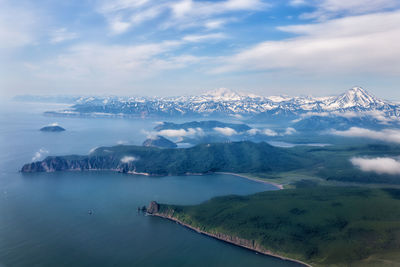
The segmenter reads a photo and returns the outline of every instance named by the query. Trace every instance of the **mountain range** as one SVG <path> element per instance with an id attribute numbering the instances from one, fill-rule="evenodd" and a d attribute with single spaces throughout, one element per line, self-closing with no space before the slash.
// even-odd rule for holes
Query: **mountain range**
<path id="1" fill-rule="evenodd" d="M 162 97 L 119 97 L 115 96 L 99 97 L 79 97 L 69 109 L 58 111 L 51 111 L 46 113 L 51 115 L 82 116 L 123 116 L 146 117 L 169 117 L 173 116 L 200 117 L 222 116 L 249 117 L 303 116 L 311 116 L 317 114 L 322 117 L 331 114 L 350 117 L 357 113 L 384 119 L 391 119 L 400 117 L 400 104 L 384 100 L 376 97 L 360 87 L 354 87 L 338 96 L 319 97 L 303 96 L 290 97 L 286 96 L 272 96 L 268 97 L 234 92 L 227 89 L 219 89 L 196 96 Z"/>

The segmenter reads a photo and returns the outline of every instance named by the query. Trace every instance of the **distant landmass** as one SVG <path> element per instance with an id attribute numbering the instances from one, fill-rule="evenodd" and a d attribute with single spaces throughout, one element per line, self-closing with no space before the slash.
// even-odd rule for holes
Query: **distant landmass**
<path id="1" fill-rule="evenodd" d="M 58 125 L 47 125 L 49 126 L 45 126 L 40 129 L 40 131 L 47 132 L 61 132 L 66 130 L 62 127 Z"/>
<path id="2" fill-rule="evenodd" d="M 221 171 L 234 172 L 265 172 L 291 170 L 295 169 L 306 164 L 310 161 L 281 148 L 274 147 L 266 143 L 257 144 L 250 142 L 234 142 L 232 143 L 225 143 L 203 144 L 191 148 L 179 149 L 162 149 L 153 147 L 133 146 L 124 146 L 104 147 L 98 148 L 88 155 L 84 156 L 73 155 L 67 156 L 54 156 L 48 157 L 42 161 L 27 164 L 22 168 L 22 172 L 47 172 L 73 170 L 113 170 L 126 173 L 150 175 L 181 175 L 193 173 L 202 174 Z"/>
<path id="3" fill-rule="evenodd" d="M 98 148 L 88 155 L 50 156 L 41 161 L 30 163 L 23 166 L 21 171 L 26 173 L 33 172 L 47 172 L 77 170 L 107 170 L 135 174 L 159 176 L 171 175 L 202 174 L 221 172 L 252 174 L 258 177 L 264 177 L 271 180 L 281 177 L 318 177 L 317 182 L 330 181 L 384 184 L 382 183 L 400 184 L 400 174 L 396 172 L 386 172 L 381 170 L 373 171 L 364 171 L 354 163 L 353 158 L 363 159 L 367 157 L 391 159 L 391 156 L 400 154 L 400 147 L 395 145 L 338 146 L 315 147 L 301 146 L 290 148 L 283 148 L 275 147 L 263 142 L 256 143 L 246 141 L 242 142 L 214 143 L 203 144 L 188 148 L 164 149 L 153 147 L 119 145 L 111 147 L 102 147 Z"/>
<path id="4" fill-rule="evenodd" d="M 397 120 L 400 116 L 400 105 L 395 103 L 377 98 L 360 87 L 354 87 L 338 96 L 321 97 L 301 96 L 296 97 L 282 96 L 272 96 L 268 97 L 251 94 L 238 93 L 225 89 L 221 89 L 196 96 L 163 97 L 82 97 L 76 100 L 73 106 L 69 109 L 58 111 L 48 111 L 47 115 L 80 116 L 122 116 L 145 117 L 219 117 L 245 118 L 257 121 L 272 119 L 285 119 L 290 120 L 306 118 L 310 116 L 337 117 L 343 117 L 347 118 L 355 116 L 380 120 L 384 119 L 386 124 Z"/>
<path id="5" fill-rule="evenodd" d="M 168 148 L 176 148 L 177 146 L 175 143 L 168 139 L 162 136 L 157 135 L 157 136 L 146 139 L 143 143 L 143 146 L 147 147 L 151 147 Z"/>

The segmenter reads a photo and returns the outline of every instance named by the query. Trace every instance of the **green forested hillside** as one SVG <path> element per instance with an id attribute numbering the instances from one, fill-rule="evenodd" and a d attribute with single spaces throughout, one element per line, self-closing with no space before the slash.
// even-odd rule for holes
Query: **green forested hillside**
<path id="1" fill-rule="evenodd" d="M 318 187 L 304 189 L 270 191 L 248 196 L 227 196 L 214 198 L 200 205 L 188 206 L 160 205 L 160 214 L 168 214 L 184 223 L 210 233 L 220 233 L 253 241 L 258 245 L 279 255 L 301 260 L 316 266 L 363 266 L 367 265 L 376 266 L 400 266 L 400 189 L 372 189 L 352 187 Z"/>
<path id="2" fill-rule="evenodd" d="M 275 147 L 263 142 L 262 143 L 247 142 L 236 142 L 201 144 L 190 148 L 170 149 L 161 149 L 152 147 L 132 146 L 123 145 L 110 147 L 101 147 L 86 156 L 51 156 L 42 161 L 27 164 L 22 168 L 23 172 L 57 171 L 70 170 L 113 170 L 122 172 L 141 173 L 152 175 L 181 175 L 189 173 L 195 173 L 230 172 L 246 174 L 253 174 L 259 177 L 268 176 L 270 180 L 292 171 L 292 175 L 300 177 L 300 172 L 327 181 L 332 180 L 346 182 L 369 183 L 381 183 L 400 184 L 400 175 L 386 174 L 379 174 L 372 172 L 365 172 L 352 165 L 350 161 L 351 157 L 397 157 L 400 153 L 400 146 L 379 145 L 314 147 L 302 146 L 291 148 L 285 148 Z"/>

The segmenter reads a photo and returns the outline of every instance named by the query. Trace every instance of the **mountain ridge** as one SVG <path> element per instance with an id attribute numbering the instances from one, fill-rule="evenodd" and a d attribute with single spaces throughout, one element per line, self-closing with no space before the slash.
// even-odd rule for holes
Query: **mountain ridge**
<path id="1" fill-rule="evenodd" d="M 286 96 L 260 96 L 252 94 L 239 93 L 223 88 L 212 91 L 196 96 L 162 97 L 80 97 L 70 109 L 47 113 L 49 114 L 66 115 L 131 116 L 145 117 L 154 116 L 189 116 L 196 117 L 225 115 L 232 116 L 252 116 L 261 114 L 267 116 L 287 116 L 291 114 L 296 116 L 311 112 L 334 112 L 338 113 L 375 111 L 383 113 L 384 116 L 391 116 L 400 117 L 400 105 L 389 101 L 378 98 L 371 94 L 361 87 L 354 87 L 339 95 L 323 97 L 301 96 L 290 97 Z"/>

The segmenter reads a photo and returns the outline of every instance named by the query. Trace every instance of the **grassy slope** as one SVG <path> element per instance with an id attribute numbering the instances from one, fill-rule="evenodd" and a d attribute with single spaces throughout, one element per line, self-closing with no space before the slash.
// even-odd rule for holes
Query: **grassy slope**
<path id="1" fill-rule="evenodd" d="M 222 233 L 250 240 L 254 240 L 259 244 L 277 254 L 310 263 L 315 266 L 374 265 L 400 265 L 400 189 L 380 189 L 333 187 L 316 187 L 303 189 L 273 191 L 265 192 L 245 197 L 237 196 L 218 197 L 199 205 L 187 206 L 161 205 L 162 212 L 170 212 L 174 209 L 174 217 L 186 223 L 211 233 Z"/>
<path id="2" fill-rule="evenodd" d="M 353 157 L 397 157 L 400 153 L 400 147 L 396 145 L 367 145 L 347 146 L 307 147 L 299 147 L 288 149 L 291 153 L 308 158 L 309 160 L 313 161 L 313 165 L 309 167 L 300 168 L 293 171 L 289 171 L 270 173 L 255 172 L 251 173 L 242 173 L 245 175 L 251 177 L 282 184 L 289 188 L 294 184 L 300 183 L 304 184 L 304 180 L 310 181 L 316 185 L 340 185 L 352 183 L 354 185 L 363 184 L 367 183 L 374 186 L 379 186 L 384 184 L 393 186 L 400 183 L 399 175 L 377 174 L 373 172 L 364 172 L 353 166 L 349 160 Z"/>

